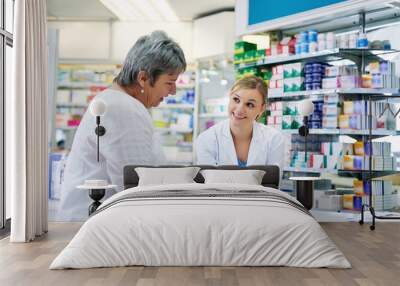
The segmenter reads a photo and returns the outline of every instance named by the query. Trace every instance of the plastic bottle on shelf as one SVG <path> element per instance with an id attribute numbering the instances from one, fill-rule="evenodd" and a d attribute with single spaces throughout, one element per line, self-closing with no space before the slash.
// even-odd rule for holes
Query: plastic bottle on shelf
<path id="1" fill-rule="evenodd" d="M 322 51 L 326 49 L 326 35 L 323 33 L 319 33 L 318 36 L 318 51 Z"/>
<path id="2" fill-rule="evenodd" d="M 338 44 L 339 48 L 340 48 L 344 49 L 349 48 L 349 35 L 347 34 L 343 34 L 345 35 L 340 35 L 338 38 Z"/>
<path id="3" fill-rule="evenodd" d="M 357 44 L 357 48 L 364 49 L 368 48 L 368 39 L 366 33 L 360 33 L 358 37 Z"/>
<path id="4" fill-rule="evenodd" d="M 334 49 L 336 46 L 335 38 L 335 34 L 332 32 L 328 32 L 326 35 L 326 49 Z"/>
<path id="5" fill-rule="evenodd" d="M 350 47 L 352 49 L 357 48 L 357 41 L 358 37 L 357 34 L 350 34 L 349 39 L 349 49 Z"/>

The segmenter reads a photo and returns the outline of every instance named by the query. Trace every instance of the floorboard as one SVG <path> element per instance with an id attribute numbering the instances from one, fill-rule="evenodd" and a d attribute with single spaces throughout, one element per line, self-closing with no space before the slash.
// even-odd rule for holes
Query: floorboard
<path id="1" fill-rule="evenodd" d="M 232 286 L 298 285 L 311 286 L 323 285 L 370 286 L 396 286 L 400 285 L 400 222 L 378 222 L 376 231 L 370 231 L 368 225 L 361 226 L 354 222 L 342 223 L 320 223 L 329 236 L 344 253 L 352 265 L 353 269 L 313 269 L 281 267 L 132 267 L 50 271 L 48 267 L 57 254 L 64 248 L 81 226 L 81 223 L 49 223 L 49 233 L 31 243 L 10 243 L 8 238 L 0 239 L 0 286 L 36 285 L 64 285 L 68 286 L 77 285 L 125 285 L 148 286 L 178 286 L 182 285 L 209 286 L 223 285 Z"/>

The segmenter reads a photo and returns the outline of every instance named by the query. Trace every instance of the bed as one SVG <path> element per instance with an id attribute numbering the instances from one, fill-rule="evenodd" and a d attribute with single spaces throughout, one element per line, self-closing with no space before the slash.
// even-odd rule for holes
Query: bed
<path id="1" fill-rule="evenodd" d="M 124 177 L 125 190 L 106 200 L 99 208 L 84 224 L 72 240 L 50 265 L 50 269 L 112 267 L 136 265 L 153 266 L 271 266 L 351 268 L 348 261 L 308 211 L 294 198 L 276 189 L 279 183 L 279 169 L 275 166 L 248 166 L 246 170 L 265 170 L 260 185 L 255 185 L 232 183 L 204 183 L 203 175 L 199 172 L 192 183 L 140 186 L 137 170 L 146 166 L 125 166 Z M 237 166 L 197 166 L 202 170 L 236 170 Z"/>

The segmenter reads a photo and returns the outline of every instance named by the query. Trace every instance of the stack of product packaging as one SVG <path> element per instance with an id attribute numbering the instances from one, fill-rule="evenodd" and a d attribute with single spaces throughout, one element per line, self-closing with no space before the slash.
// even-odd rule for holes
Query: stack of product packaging
<path id="1" fill-rule="evenodd" d="M 267 125 L 275 128 L 280 129 L 282 128 L 283 116 L 283 102 L 281 101 L 277 101 L 279 102 L 273 102 L 269 104 L 269 114 L 267 117 L 267 122 L 266 120 Z"/>
<path id="2" fill-rule="evenodd" d="M 372 191 L 372 204 L 377 211 L 386 211 L 391 209 L 396 206 L 396 200 L 398 195 L 397 190 L 393 187 L 392 182 L 389 181 L 375 180 L 371 182 L 354 179 L 353 184 L 353 188 L 345 188 L 337 187 L 336 189 L 326 190 L 319 190 L 314 192 L 314 205 L 316 209 L 336 211 L 345 210 L 356 211 L 360 211 L 363 204 L 369 205 L 369 192 Z"/>
<path id="3" fill-rule="evenodd" d="M 290 166 L 297 168 L 308 168 L 317 169 L 336 170 L 340 169 L 349 170 L 369 170 L 369 159 L 372 155 L 372 162 L 371 169 L 380 171 L 385 170 L 394 170 L 396 165 L 396 161 L 394 157 L 391 156 L 391 143 L 385 142 L 372 142 L 372 149 L 367 142 L 359 141 L 355 143 L 327 142 L 318 142 L 319 139 L 310 138 L 307 147 L 307 161 L 305 157 L 304 144 L 293 136 L 292 141 L 292 146 Z M 320 150 L 316 150 L 319 144 Z"/>
<path id="4" fill-rule="evenodd" d="M 322 80 L 325 73 L 325 64 L 323 63 L 315 62 L 312 62 L 305 64 L 304 68 L 305 86 L 305 90 L 318 90 L 322 88 Z"/>
<path id="5" fill-rule="evenodd" d="M 257 59 L 257 46 L 256 44 L 243 41 L 240 41 L 235 43 L 234 52 L 234 64 L 249 63 L 255 62 Z"/>
<path id="6" fill-rule="evenodd" d="M 374 61 L 369 64 L 366 69 L 367 73 L 360 76 L 356 66 L 326 66 L 324 76 L 322 80 L 322 89 L 332 89 L 339 88 L 343 89 L 360 88 L 399 88 L 400 84 L 399 77 L 396 76 L 395 64 L 394 62 L 380 61 Z"/>
<path id="7" fill-rule="evenodd" d="M 324 76 L 322 80 L 322 85 L 320 86 L 324 89 L 329 89 L 342 88 L 344 89 L 355 88 L 359 86 L 359 76 L 358 71 L 356 66 L 325 66 L 324 72 Z"/>
<path id="8" fill-rule="evenodd" d="M 313 53 L 318 51 L 322 51 L 327 49 L 331 49 L 335 48 L 336 43 L 335 38 L 335 34 L 331 32 L 325 34 L 319 33 L 315 30 L 309 30 L 307 31 L 303 31 L 296 35 L 295 52 L 296 55 L 303 54 Z"/>
<path id="9" fill-rule="evenodd" d="M 323 98 L 323 108 L 322 115 L 323 113 L 322 122 L 322 128 L 329 129 L 336 129 L 338 126 L 338 116 L 340 111 L 338 106 L 339 104 L 339 97 L 336 95 L 324 95 Z"/>
<path id="10" fill-rule="evenodd" d="M 308 116 L 308 127 L 312 129 L 318 129 L 322 128 L 323 114 L 324 105 L 324 101 L 322 100 L 317 100 L 313 101 L 314 106 L 314 110 L 312 114 Z"/>
<path id="11" fill-rule="evenodd" d="M 367 142 L 359 141 L 354 144 L 353 153 L 349 152 L 343 155 L 343 169 L 348 170 L 369 170 L 369 164 L 370 156 L 372 156 L 371 161 L 371 169 L 379 171 L 390 170 L 394 170 L 396 165 L 396 161 L 394 157 L 391 156 L 391 143 L 385 142 L 372 142 L 372 146 Z"/>
<path id="12" fill-rule="evenodd" d="M 369 129 L 369 122 L 368 118 L 369 110 L 369 100 L 356 100 L 354 101 L 343 101 L 342 105 L 342 109 L 341 113 L 338 118 L 338 122 L 339 128 L 344 129 L 365 130 Z M 375 101 L 371 103 L 372 124 L 371 128 L 374 130 L 377 129 L 392 130 L 396 130 L 396 121 L 394 115 L 389 110 L 395 110 L 394 105 L 383 101 Z"/>
<path id="13" fill-rule="evenodd" d="M 302 124 L 303 116 L 299 115 L 298 106 L 297 102 L 283 102 L 283 110 L 282 123 L 281 128 L 284 129 L 298 129 Z"/>
<path id="14" fill-rule="evenodd" d="M 334 170 L 341 169 L 341 153 L 346 151 L 341 149 L 346 147 L 339 144 L 343 143 L 335 142 L 328 142 L 332 144 L 332 148 L 328 150 L 321 150 L 321 147 L 324 142 L 329 140 L 323 136 L 315 135 L 311 135 L 307 136 L 307 160 L 305 157 L 305 150 L 304 137 L 297 135 L 292 137 L 292 149 L 290 159 L 290 166 L 296 168 L 306 168 L 319 169 Z"/>
<path id="15" fill-rule="evenodd" d="M 395 62 L 380 61 L 375 61 L 368 64 L 367 69 L 366 69 L 368 73 L 362 75 L 361 80 L 361 87 L 366 88 L 400 88 L 400 82 L 399 77 L 396 76 Z"/>
<path id="16" fill-rule="evenodd" d="M 284 65 L 277 65 L 272 68 L 272 74 L 271 78 L 269 82 L 268 91 L 268 96 L 271 97 L 278 96 L 282 96 L 284 92 Z"/>
<path id="17" fill-rule="evenodd" d="M 304 63 L 298 62 L 300 63 L 287 64 L 283 65 L 283 82 L 284 92 L 294 92 L 304 90 L 303 64 Z"/>

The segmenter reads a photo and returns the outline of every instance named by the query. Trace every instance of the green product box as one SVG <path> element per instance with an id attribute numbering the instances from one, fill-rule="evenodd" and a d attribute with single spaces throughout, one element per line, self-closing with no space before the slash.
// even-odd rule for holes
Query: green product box
<path id="1" fill-rule="evenodd" d="M 234 51 L 235 49 L 235 54 L 239 53 L 243 53 L 252 50 L 257 50 L 257 45 L 255 44 L 243 41 L 238 41 L 240 42 L 236 42 L 235 44 Z"/>
<path id="2" fill-rule="evenodd" d="M 244 54 L 244 59 L 243 57 L 244 62 L 248 62 L 255 61 L 256 59 L 256 50 L 249 50 L 251 51 L 246 51 Z"/>
<path id="3" fill-rule="evenodd" d="M 242 61 L 244 58 L 244 53 L 238 53 L 240 54 L 235 54 L 234 57 L 234 61 Z"/>
<path id="4" fill-rule="evenodd" d="M 257 50 L 256 57 L 257 55 L 257 59 L 263 59 L 265 56 L 265 49 L 259 49 L 261 50 Z"/>

